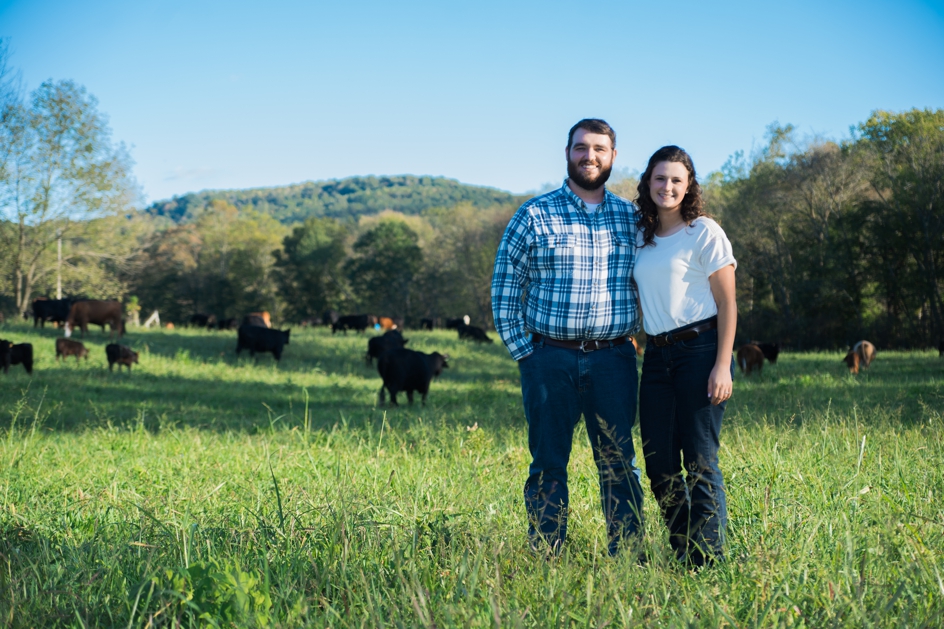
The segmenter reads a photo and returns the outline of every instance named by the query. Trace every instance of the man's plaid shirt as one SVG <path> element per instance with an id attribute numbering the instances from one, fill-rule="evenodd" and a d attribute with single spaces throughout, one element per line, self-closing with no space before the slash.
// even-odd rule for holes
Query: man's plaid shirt
<path id="1" fill-rule="evenodd" d="M 606 190 L 603 203 L 589 214 L 583 201 L 572 192 L 565 181 L 560 189 L 529 200 L 516 212 L 506 229 L 497 253 L 491 288 L 493 317 L 496 329 L 515 361 L 532 353 L 532 345 L 526 333 L 532 331 L 557 340 L 609 340 L 634 334 L 639 328 L 639 309 L 631 278 L 635 257 L 637 222 L 634 205 Z"/>

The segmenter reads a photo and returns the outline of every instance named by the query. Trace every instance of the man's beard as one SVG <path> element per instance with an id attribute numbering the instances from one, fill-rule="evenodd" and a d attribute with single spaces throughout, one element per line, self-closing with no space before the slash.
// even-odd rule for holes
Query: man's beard
<path id="1" fill-rule="evenodd" d="M 568 159 L 567 169 L 569 178 L 577 185 L 584 190 L 593 191 L 597 190 L 605 184 L 611 175 L 612 165 L 606 169 L 601 168 L 598 175 L 591 179 L 582 173 L 579 166 L 583 163 L 587 163 L 585 159 L 579 164 L 575 164 Z"/>

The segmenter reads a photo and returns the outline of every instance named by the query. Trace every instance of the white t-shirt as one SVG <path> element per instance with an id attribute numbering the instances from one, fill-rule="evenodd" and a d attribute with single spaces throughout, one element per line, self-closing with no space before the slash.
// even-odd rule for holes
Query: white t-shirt
<path id="1" fill-rule="evenodd" d="M 690 225 L 667 237 L 654 237 L 652 246 L 642 247 L 643 236 L 642 229 L 638 231 L 636 258 L 633 275 L 639 290 L 645 332 L 650 335 L 657 335 L 717 315 L 717 306 L 710 290 L 709 276 L 728 265 L 736 265 L 730 242 L 721 227 L 712 219 L 698 216 Z"/>

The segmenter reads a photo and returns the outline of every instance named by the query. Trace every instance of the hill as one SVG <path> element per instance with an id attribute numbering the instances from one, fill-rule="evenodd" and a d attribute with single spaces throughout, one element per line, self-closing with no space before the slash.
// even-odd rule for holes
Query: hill
<path id="1" fill-rule="evenodd" d="M 251 207 L 268 214 L 285 224 L 300 222 L 312 216 L 323 216 L 346 220 L 356 220 L 359 216 L 373 214 L 389 209 L 412 215 L 434 207 L 446 207 L 466 202 L 481 207 L 518 202 L 519 198 L 507 192 L 492 188 L 463 184 L 455 180 L 442 177 L 401 175 L 380 177 L 372 176 L 302 183 L 287 186 L 238 190 L 212 190 L 193 193 L 153 203 L 145 211 L 151 215 L 165 217 L 177 222 L 186 222 L 195 212 L 214 200 L 225 200 L 238 208 Z"/>

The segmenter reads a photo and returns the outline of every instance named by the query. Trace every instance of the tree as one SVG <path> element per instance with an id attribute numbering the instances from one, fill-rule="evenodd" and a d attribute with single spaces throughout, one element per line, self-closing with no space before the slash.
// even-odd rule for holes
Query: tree
<path id="1" fill-rule="evenodd" d="M 919 271 L 916 276 L 922 311 L 927 310 L 931 324 L 925 333 L 944 337 L 944 245 L 944 126 L 944 110 L 913 110 L 897 114 L 878 110 L 858 128 L 876 157 L 872 171 L 872 185 L 879 198 L 878 203 L 872 205 L 872 216 L 886 237 L 896 243 L 900 251 L 911 258 Z"/>
<path id="2" fill-rule="evenodd" d="M 422 263 L 423 255 L 418 243 L 418 236 L 405 222 L 392 218 L 387 218 L 359 237 L 353 246 L 353 256 L 345 265 L 345 272 L 354 292 L 359 298 L 361 307 L 382 315 L 410 317 L 411 313 L 412 282 Z"/>
<path id="3" fill-rule="evenodd" d="M 15 101 L 6 108 L 0 129 L 0 156 L 3 160 L 0 176 L 0 217 L 9 221 L 2 233 L 4 248 L 11 252 L 13 289 L 17 310 L 27 308 L 35 282 L 56 267 L 47 254 L 58 237 L 67 239 L 81 232 L 91 219 L 115 214 L 130 207 L 136 199 L 137 189 L 130 172 L 131 160 L 123 146 L 111 143 L 110 131 L 104 118 L 97 110 L 97 100 L 72 81 L 47 81 L 32 93 L 28 106 Z"/>
<path id="4" fill-rule="evenodd" d="M 343 224 L 334 219 L 313 217 L 293 229 L 292 233 L 284 238 L 281 249 L 274 252 L 276 269 L 275 273 L 287 311 L 287 315 L 295 320 L 301 320 L 313 317 L 336 304 L 343 291 L 340 267 L 346 256 L 345 244 L 347 231 Z"/>

